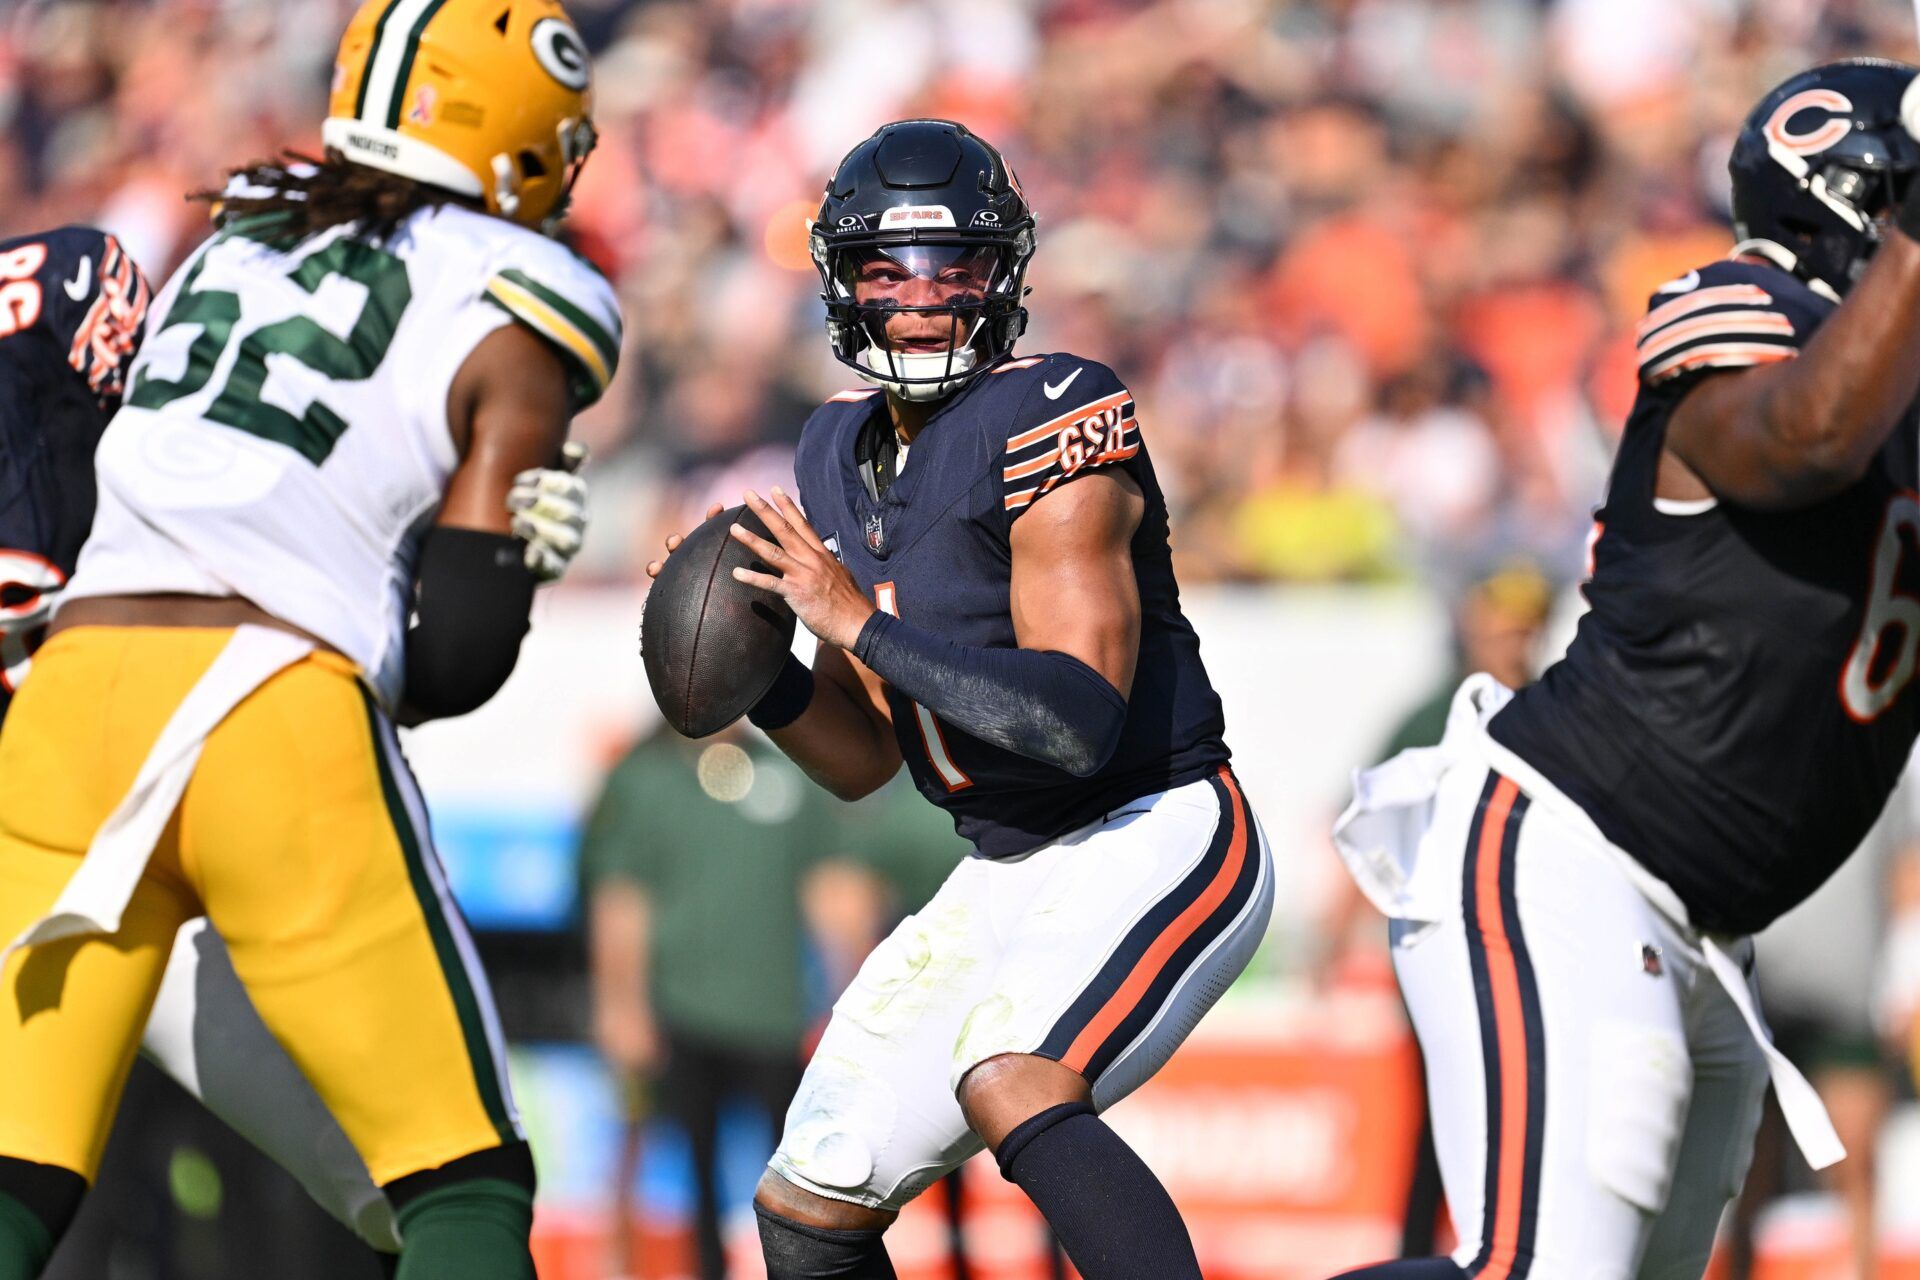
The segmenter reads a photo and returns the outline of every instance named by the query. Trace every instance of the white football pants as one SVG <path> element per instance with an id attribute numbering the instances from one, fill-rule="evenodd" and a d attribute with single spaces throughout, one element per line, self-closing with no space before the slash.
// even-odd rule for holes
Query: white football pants
<path id="1" fill-rule="evenodd" d="M 1478 676 L 1461 691 L 1442 747 L 1408 753 L 1356 778 L 1356 800 L 1335 832 L 1343 857 L 1366 893 L 1390 917 L 1394 964 L 1424 1054 L 1435 1144 L 1460 1247 L 1454 1260 L 1471 1275 L 1489 1280 L 1697 1280 L 1706 1267 L 1721 1212 L 1744 1180 L 1770 1069 L 1795 1132 L 1815 1164 L 1838 1158 L 1838 1143 L 1809 1085 L 1772 1047 L 1757 1014 L 1751 939 L 1706 936 L 1691 928 L 1672 892 L 1600 836 L 1589 818 L 1522 761 L 1485 737 L 1482 723 L 1504 704 L 1506 691 Z"/>
<path id="2" fill-rule="evenodd" d="M 1093 1106 L 1103 1111 L 1157 1072 L 1246 964 L 1263 938 L 1273 899 L 1271 860 L 1265 839 L 1229 771 L 1131 802 L 1097 821 L 1017 858 L 962 860 L 932 900 L 876 947 L 838 1002 L 789 1111 L 771 1168 L 793 1184 L 828 1198 L 895 1210 L 983 1148 L 963 1115 L 955 1093 L 970 1068 L 1000 1054 L 1034 1054 L 1064 1063 L 1091 1081 Z"/>
<path id="3" fill-rule="evenodd" d="M 262 1022 L 232 966 L 226 946 L 202 917 L 182 927 L 145 1030 L 142 1052 L 211 1111 L 291 1174 L 326 1211 L 378 1250 L 397 1253 L 400 1244 L 391 1207 L 346 1136 L 303 1075 Z"/>

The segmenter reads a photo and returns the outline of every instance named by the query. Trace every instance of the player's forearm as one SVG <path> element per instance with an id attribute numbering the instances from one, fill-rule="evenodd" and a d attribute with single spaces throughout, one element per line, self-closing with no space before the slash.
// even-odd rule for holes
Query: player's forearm
<path id="1" fill-rule="evenodd" d="M 802 712 L 778 727 L 765 727 L 771 740 L 814 781 L 841 800 L 855 801 L 879 789 L 897 773 L 902 760 L 890 725 L 874 713 L 856 693 L 831 678 L 823 676 L 812 681 Z"/>
<path id="2" fill-rule="evenodd" d="M 1817 332 L 1798 358 L 1784 365 L 1764 396 L 1757 420 L 1765 433 L 1766 451 L 1783 500 L 1791 506 L 1829 496 L 1857 480 L 1920 392 L 1920 241 L 1899 229 L 1890 229 L 1885 243 L 1844 302 Z"/>
<path id="3" fill-rule="evenodd" d="M 651 908 L 645 892 L 630 882 L 615 879 L 603 882 L 593 890 L 590 909 L 590 969 L 596 1007 L 603 1011 L 620 1011 L 639 1007 L 648 1000 Z"/>
<path id="4" fill-rule="evenodd" d="M 935 715 L 982 740 L 1084 778 L 1103 767 L 1117 748 L 1126 717 L 1127 701 L 1111 683 L 1079 659 L 1063 653 L 960 645 L 943 639 L 884 613 L 876 613 L 861 631 L 854 653 L 866 666 Z"/>

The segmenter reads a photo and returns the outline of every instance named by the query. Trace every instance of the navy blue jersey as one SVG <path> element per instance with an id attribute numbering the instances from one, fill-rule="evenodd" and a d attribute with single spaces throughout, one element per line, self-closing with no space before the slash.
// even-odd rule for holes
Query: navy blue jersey
<path id="1" fill-rule="evenodd" d="M 89 228 L 71 227 L 0 243 L 0 716 L 45 624 L 55 594 L 73 568 L 92 521 L 95 501 L 93 451 L 120 396 L 122 374 L 137 344 L 148 299 L 147 282 L 113 237 Z"/>
<path id="2" fill-rule="evenodd" d="M 1588 612 L 1566 657 L 1490 722 L 1490 731 L 1584 808 L 1604 834 L 1671 885 L 1700 927 L 1739 934 L 1756 931 L 1809 895 L 1851 854 L 1883 808 L 1920 730 L 1920 704 L 1909 690 L 1920 654 L 1920 448 L 1914 415 L 1893 432 L 1862 479 L 1838 495 L 1798 510 L 1762 513 L 1723 502 L 1677 503 L 1656 499 L 1656 481 L 1670 415 L 1690 388 L 1717 371 L 1794 358 L 1835 305 L 1771 263 L 1739 259 L 1708 265 L 1655 293 L 1639 331 L 1640 389 L 1598 518 Z"/>
<path id="3" fill-rule="evenodd" d="M 1022 853 L 1138 798 L 1203 776 L 1227 761 L 1222 709 L 1199 656 L 1198 639 L 1181 610 L 1170 558 L 1166 505 L 1138 430 L 1132 396 L 1109 368 L 1076 356 L 1057 354 L 1012 361 L 977 379 L 942 406 L 915 440 L 899 476 L 876 499 L 863 479 L 856 454 L 863 432 L 886 418 L 885 397 L 877 391 L 842 392 L 808 419 L 795 459 L 800 501 L 810 521 L 880 608 L 947 639 L 980 647 L 1016 647 L 1010 600 L 1012 526 L 1039 497 L 1076 476 L 1103 467 L 1121 467 L 1140 485 L 1147 507 L 1131 545 L 1141 604 L 1140 652 L 1119 747 L 1101 771 L 1085 779 L 981 741 L 888 689 L 900 749 L 921 792 L 953 815 L 958 832 L 987 857 Z"/>

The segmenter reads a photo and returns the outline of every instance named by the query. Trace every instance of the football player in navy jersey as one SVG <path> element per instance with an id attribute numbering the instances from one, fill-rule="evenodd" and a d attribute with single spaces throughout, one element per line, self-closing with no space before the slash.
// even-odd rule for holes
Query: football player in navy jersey
<path id="1" fill-rule="evenodd" d="M 734 530 L 775 572 L 741 579 L 784 597 L 821 643 L 812 670 L 793 660 L 750 718 L 822 785 L 848 800 L 874 791 L 902 766 L 975 846 L 933 900 L 877 948 L 840 999 L 795 1100 L 756 1202 L 771 1280 L 893 1276 L 880 1236 L 903 1204 L 985 1146 L 1045 1215 L 1087 1280 L 1198 1280 L 1189 1234 L 1165 1189 L 1099 1113 L 1152 1076 L 1251 957 L 1271 912 L 1272 880 L 1267 844 L 1228 766 L 1221 714 L 1170 570 L 1166 507 L 1125 386 L 1108 367 L 1071 353 L 1014 358 L 1035 220 L 1001 154 L 956 123 L 914 119 L 885 126 L 850 152 L 831 179 L 812 233 L 834 352 L 873 386 L 835 396 L 807 422 L 796 458 L 799 496 L 747 497 L 776 541 Z"/>
<path id="2" fill-rule="evenodd" d="M 1819 1168 L 1844 1154 L 1812 1088 L 1772 1046 L 1755 1007 L 1751 935 L 1807 897 L 1851 854 L 1883 808 L 1920 732 L 1920 704 L 1909 689 L 1920 657 L 1920 413 L 1920 90 L 1912 66 L 1862 59 L 1818 67 L 1777 86 L 1750 115 L 1732 152 L 1734 250 L 1655 291 L 1638 331 L 1639 390 L 1597 519 L 1587 613 L 1566 658 L 1517 695 L 1478 675 L 1456 697 L 1445 743 L 1365 772 L 1336 836 L 1355 878 L 1392 921 L 1395 965 L 1424 1051 L 1439 1160 L 1461 1247 L 1449 1258 L 1386 1264 L 1354 1275 L 1374 1277 L 1699 1277 L 1723 1208 L 1743 1180 L 1769 1075 L 1802 1151 Z"/>
<path id="3" fill-rule="evenodd" d="M 123 373 L 137 344 L 150 294 L 146 280 L 115 238 L 90 228 L 72 226 L 0 243 L 0 717 L 4 715 L 91 526 L 95 502 L 93 450 L 121 397 Z"/>

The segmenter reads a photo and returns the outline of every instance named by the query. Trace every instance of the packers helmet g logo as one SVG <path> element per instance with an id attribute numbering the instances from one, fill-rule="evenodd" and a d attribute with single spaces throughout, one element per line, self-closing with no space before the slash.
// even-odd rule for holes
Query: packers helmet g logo
<path id="1" fill-rule="evenodd" d="M 532 29 L 531 38 L 534 53 L 541 66 L 562 86 L 576 92 L 583 91 L 589 86 L 590 70 L 590 56 L 581 38 L 570 24 L 561 19 L 550 17 L 539 20 Z"/>
<path id="2" fill-rule="evenodd" d="M 567 191 L 593 144 L 590 53 L 558 0 L 364 0 L 342 37 L 323 140 L 351 160 L 481 201 L 488 211 L 530 227 L 543 227 L 564 208 Z"/>

